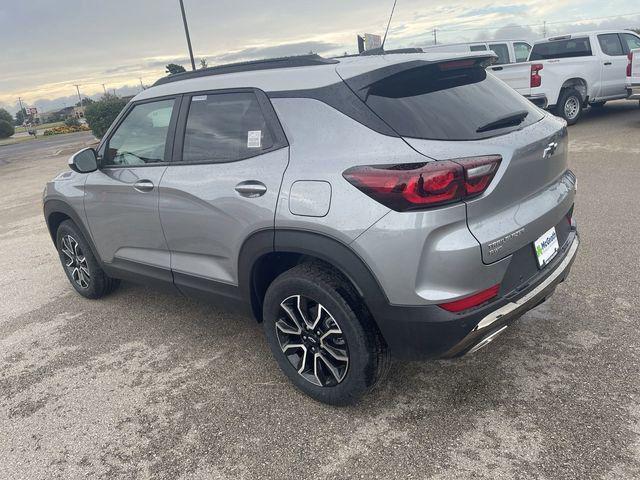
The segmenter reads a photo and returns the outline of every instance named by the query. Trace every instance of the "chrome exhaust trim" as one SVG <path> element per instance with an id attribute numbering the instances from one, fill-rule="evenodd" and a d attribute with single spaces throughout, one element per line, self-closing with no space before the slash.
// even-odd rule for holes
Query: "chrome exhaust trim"
<path id="1" fill-rule="evenodd" d="M 479 342 L 468 351 L 465 355 L 469 355 L 474 353 L 481 349 L 490 343 L 502 333 L 504 332 L 509 325 L 504 325 L 503 327 L 490 334 Z"/>

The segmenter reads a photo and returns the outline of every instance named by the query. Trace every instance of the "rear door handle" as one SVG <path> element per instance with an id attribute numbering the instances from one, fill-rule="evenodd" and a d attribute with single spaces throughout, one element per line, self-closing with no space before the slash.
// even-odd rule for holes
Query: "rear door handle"
<path id="1" fill-rule="evenodd" d="M 152 191 L 154 187 L 154 183 L 149 180 L 140 180 L 133 184 L 134 189 L 140 192 L 144 193 Z"/>
<path id="2" fill-rule="evenodd" d="M 609 66 L 612 65 L 612 62 L 605 62 L 604 64 L 605 66 Z"/>
<path id="3" fill-rule="evenodd" d="M 248 181 L 244 181 L 236 185 L 235 189 L 240 195 L 244 197 L 251 198 L 259 197 L 265 194 L 268 188 L 261 182 L 253 180 Z"/>

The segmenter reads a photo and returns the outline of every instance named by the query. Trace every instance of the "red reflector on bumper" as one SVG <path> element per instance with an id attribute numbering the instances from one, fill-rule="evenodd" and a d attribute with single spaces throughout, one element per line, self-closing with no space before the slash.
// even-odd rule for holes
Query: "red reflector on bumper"
<path id="1" fill-rule="evenodd" d="M 500 288 L 499 284 L 485 290 L 465 298 L 451 302 L 438 305 L 440 307 L 450 312 L 457 313 L 474 307 L 482 304 L 496 297 Z"/>

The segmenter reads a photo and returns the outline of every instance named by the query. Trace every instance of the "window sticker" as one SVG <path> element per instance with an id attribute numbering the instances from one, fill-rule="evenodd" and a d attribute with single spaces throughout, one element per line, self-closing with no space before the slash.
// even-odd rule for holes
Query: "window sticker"
<path id="1" fill-rule="evenodd" d="M 207 95 L 200 95 L 196 96 L 193 96 L 191 100 L 192 102 L 195 101 L 206 101 L 207 99 Z"/>
<path id="2" fill-rule="evenodd" d="M 261 142 L 262 132 L 261 130 L 258 130 L 254 131 L 248 131 L 247 138 L 247 148 L 261 148 Z"/>

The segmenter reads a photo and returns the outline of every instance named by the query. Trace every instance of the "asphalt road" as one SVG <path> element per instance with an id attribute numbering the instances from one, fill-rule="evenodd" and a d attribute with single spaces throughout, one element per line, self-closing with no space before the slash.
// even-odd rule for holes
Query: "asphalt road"
<path id="1" fill-rule="evenodd" d="M 617 102 L 588 115 L 579 125 L 570 128 L 570 165 L 580 179 L 576 211 L 583 242 L 570 279 L 560 286 L 551 300 L 525 316 L 488 348 L 462 360 L 394 364 L 389 380 L 357 406 L 338 409 L 316 403 L 293 389 L 270 356 L 260 327 L 251 320 L 207 304 L 129 284 L 102 301 L 88 301 L 75 294 L 67 282 L 43 223 L 40 200 L 43 183 L 65 167 L 67 156 L 55 152 L 80 147 L 88 138 L 66 136 L 67 144 L 34 142 L 0 149 L 0 225 L 0 477 L 6 479 L 93 478 L 248 478 L 619 479 L 640 478 L 640 343 L 637 336 L 640 305 L 640 267 L 639 256 L 640 110 L 635 102 Z"/>

